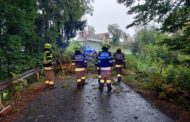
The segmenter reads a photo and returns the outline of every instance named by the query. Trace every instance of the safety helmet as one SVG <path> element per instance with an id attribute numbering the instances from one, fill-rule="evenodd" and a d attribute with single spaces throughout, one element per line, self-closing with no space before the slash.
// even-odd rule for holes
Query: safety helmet
<path id="1" fill-rule="evenodd" d="M 81 53 L 81 48 L 79 47 L 74 47 L 75 53 L 76 54 Z"/>
<path id="2" fill-rule="evenodd" d="M 78 47 L 74 47 L 75 52 L 77 50 L 79 50 L 80 52 L 81 48 L 77 46 Z"/>
<path id="3" fill-rule="evenodd" d="M 103 44 L 102 48 L 110 49 L 110 45 L 108 44 Z"/>
<path id="4" fill-rule="evenodd" d="M 117 52 L 121 52 L 121 48 L 119 48 L 118 47 Z"/>
<path id="5" fill-rule="evenodd" d="M 47 43 L 45 45 L 44 43 L 44 48 L 47 49 L 51 49 L 52 45 L 51 47 L 51 44 Z"/>

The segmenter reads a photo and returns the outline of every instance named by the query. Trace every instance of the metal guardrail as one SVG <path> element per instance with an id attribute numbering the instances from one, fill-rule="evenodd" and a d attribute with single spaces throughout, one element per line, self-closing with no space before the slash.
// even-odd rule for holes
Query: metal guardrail
<path id="1" fill-rule="evenodd" d="M 40 72 L 40 68 L 36 68 L 32 69 L 20 74 L 18 78 L 19 80 L 19 78 L 23 78 L 23 79 L 28 77 L 39 72 Z M 9 79 L 1 81 L 0 82 L 0 91 L 1 91 L 11 86 L 12 85 L 12 81 L 16 79 L 9 78 Z"/>

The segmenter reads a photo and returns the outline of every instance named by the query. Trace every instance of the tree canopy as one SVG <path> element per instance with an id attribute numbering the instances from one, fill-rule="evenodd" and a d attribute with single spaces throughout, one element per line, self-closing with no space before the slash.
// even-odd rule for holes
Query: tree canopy
<path id="1" fill-rule="evenodd" d="M 111 34 L 112 38 L 111 36 L 112 40 L 112 42 L 114 45 L 118 45 L 120 41 L 120 39 L 122 36 L 123 32 L 120 28 L 119 25 L 115 24 L 111 24 L 109 25 L 108 26 L 108 33 Z"/>
<path id="2" fill-rule="evenodd" d="M 0 35 L 0 74 L 2 74 L 0 79 L 10 76 L 10 72 L 19 73 L 24 70 L 32 68 L 41 63 L 41 55 L 43 48 L 43 44 L 48 42 L 54 45 L 57 39 L 59 47 L 66 47 L 69 39 L 75 37 L 77 30 L 82 30 L 85 25 L 85 21 L 81 19 L 85 13 L 91 13 L 93 8 L 91 4 L 92 0 L 18 0 L 20 1 L 14 0 L 0 0 L 0 28 L 1 26 Z"/>
<path id="3" fill-rule="evenodd" d="M 190 54 L 189 52 L 190 46 L 189 40 L 190 40 L 189 34 L 190 28 L 190 1 L 188 0 L 147 0 L 143 1 L 135 0 L 116 0 L 120 3 L 125 5 L 125 6 L 130 8 L 130 9 L 127 14 L 135 14 L 134 20 L 131 24 L 127 25 L 127 28 L 134 26 L 143 25 L 145 25 L 152 21 L 154 21 L 162 24 L 161 28 L 159 29 L 165 32 L 174 33 L 172 34 L 180 33 L 179 35 L 175 35 L 174 38 L 171 38 L 163 42 L 171 46 L 171 49 L 180 50 L 183 52 Z M 179 45 L 183 44 L 183 46 Z"/>
<path id="4" fill-rule="evenodd" d="M 185 23 L 185 22 L 189 21 L 190 10 L 189 5 L 190 7 L 190 3 L 189 0 L 151 0 L 141 1 L 141 2 L 138 0 L 118 0 L 118 2 L 123 4 L 127 7 L 130 7 L 130 9 L 128 12 L 128 14 L 137 14 L 134 19 L 135 19 L 132 23 L 127 26 L 128 27 L 134 26 L 135 25 L 146 24 L 150 22 L 151 21 L 159 22 L 163 23 L 162 29 L 165 31 L 175 32 L 176 31 L 179 29 L 183 29 L 182 28 Z"/>

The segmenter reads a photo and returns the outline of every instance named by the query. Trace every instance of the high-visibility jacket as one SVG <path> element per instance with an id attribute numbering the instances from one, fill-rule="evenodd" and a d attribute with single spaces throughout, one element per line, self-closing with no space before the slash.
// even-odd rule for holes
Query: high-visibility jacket
<path id="1" fill-rule="evenodd" d="M 113 64 L 112 60 L 112 56 L 110 52 L 108 51 L 101 51 L 100 53 L 99 51 L 98 58 L 98 64 L 96 64 L 100 67 L 111 67 Z"/>
<path id="2" fill-rule="evenodd" d="M 118 52 L 114 53 L 115 64 L 118 65 L 123 65 L 125 61 L 125 57 L 123 53 L 116 53 Z"/>
<path id="3" fill-rule="evenodd" d="M 73 60 L 75 63 L 75 67 L 78 68 L 85 68 L 87 65 L 87 61 L 84 54 L 80 53 L 81 54 L 76 54 L 73 56 Z"/>
<path id="4" fill-rule="evenodd" d="M 51 51 L 48 49 L 44 49 L 43 56 L 43 63 L 45 67 L 53 66 L 52 65 L 52 59 L 53 57 Z"/>

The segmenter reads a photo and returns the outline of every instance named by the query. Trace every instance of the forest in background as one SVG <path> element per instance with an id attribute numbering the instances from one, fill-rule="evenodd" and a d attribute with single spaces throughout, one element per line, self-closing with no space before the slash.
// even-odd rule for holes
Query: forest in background
<path id="1" fill-rule="evenodd" d="M 1 73 L 0 80 L 6 79 L 11 76 L 11 72 L 18 74 L 24 71 L 35 67 L 41 65 L 43 47 L 44 43 L 50 43 L 54 46 L 54 50 L 56 47 L 65 48 L 69 43 L 68 39 L 75 37 L 77 30 L 81 30 L 84 28 L 86 21 L 82 19 L 83 15 L 92 13 L 93 8 L 91 4 L 93 2 L 90 0 L 30 0 L 21 0 L 17 1 L 13 0 L 0 0 L 0 25 L 1 29 L 0 38 L 0 75 Z"/>

